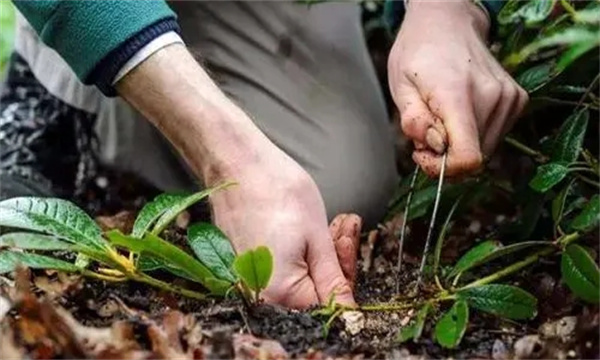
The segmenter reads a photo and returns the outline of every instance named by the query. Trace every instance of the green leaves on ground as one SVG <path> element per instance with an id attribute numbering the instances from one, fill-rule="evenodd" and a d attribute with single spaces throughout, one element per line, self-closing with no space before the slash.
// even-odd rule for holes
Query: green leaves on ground
<path id="1" fill-rule="evenodd" d="M 200 283 L 212 292 L 216 294 L 220 294 L 222 287 L 214 276 L 211 271 L 190 255 L 176 246 L 150 233 L 146 233 L 145 237 L 141 240 L 133 237 L 122 234 L 119 230 L 112 230 L 106 233 L 107 238 L 115 245 L 122 247 L 139 254 L 144 255 L 145 253 L 150 254 L 153 258 L 161 260 L 164 266 L 167 270 L 174 269 L 177 275 L 182 272 L 188 277 L 193 280 Z"/>
<path id="2" fill-rule="evenodd" d="M 477 286 L 457 291 L 458 296 L 468 302 L 470 306 L 479 310 L 491 313 L 498 316 L 516 320 L 523 319 L 530 319 L 536 316 L 537 312 L 537 299 L 529 293 L 517 287 L 508 285 L 494 284 Z"/>
<path id="3" fill-rule="evenodd" d="M 197 258 L 219 278 L 233 283 L 238 280 L 231 270 L 235 257 L 235 252 L 229 240 L 222 231 L 212 224 L 204 223 L 198 223 L 189 227 L 188 232 L 188 242 L 195 254 Z"/>
<path id="4" fill-rule="evenodd" d="M 71 263 L 65 261 L 42 255 L 12 251 L 5 251 L 0 252 L 0 273 L 4 273 L 12 271 L 19 265 L 20 265 L 35 269 L 47 269 L 58 270 L 66 272 L 79 272 L 81 269 L 77 266 Z"/>
<path id="5" fill-rule="evenodd" d="M 586 232 L 598 226 L 600 222 L 600 198 L 596 193 L 590 200 L 580 214 L 571 222 L 570 227 L 573 230 Z"/>
<path id="6" fill-rule="evenodd" d="M 0 202 L 0 226 L 10 227 L 46 233 L 86 248 L 103 251 L 109 246 L 102 238 L 100 229 L 88 215 L 69 201 L 51 198 L 38 198 L 20 197 L 6 200 Z"/>
<path id="7" fill-rule="evenodd" d="M 266 288 L 272 275 L 273 267 L 273 259 L 270 250 L 264 246 L 260 246 L 258 247 L 247 251 L 237 256 L 233 264 L 233 268 L 246 286 L 255 292 L 257 299 L 260 291 Z"/>
<path id="8" fill-rule="evenodd" d="M 559 163 L 548 163 L 538 167 L 536 174 L 529 184 L 530 187 L 539 192 L 546 192 L 561 181 L 567 176 L 569 170 L 567 166 L 563 164 Z"/>
<path id="9" fill-rule="evenodd" d="M 459 344 L 466 330 L 469 317 L 469 311 L 467 303 L 461 299 L 457 300 L 449 311 L 445 313 L 435 326 L 435 338 L 439 344 L 446 348 L 454 348 Z"/>
<path id="10" fill-rule="evenodd" d="M 159 234 L 184 210 L 215 192 L 236 184 L 232 182 L 228 182 L 196 193 L 186 197 L 178 199 L 171 204 L 158 218 L 152 229 L 152 234 L 157 235 Z"/>
<path id="11" fill-rule="evenodd" d="M 8 233 L 0 236 L 0 249 L 5 248 L 10 248 L 28 250 L 35 250 L 54 251 L 58 250 L 71 251 L 75 250 L 75 245 L 61 240 L 53 236 L 45 235 L 36 233 L 18 232 Z"/>
<path id="12" fill-rule="evenodd" d="M 187 198 L 190 195 L 176 194 L 161 194 L 145 205 L 138 214 L 132 229 L 131 236 L 139 238 L 143 237 L 146 231 L 149 231 L 153 223 L 171 207 Z"/>
<path id="13" fill-rule="evenodd" d="M 567 285 L 575 295 L 584 300 L 593 304 L 598 304 L 600 301 L 600 270 L 588 252 L 580 246 L 575 244 L 570 244 L 565 250 L 562 255 L 561 262 L 561 271 L 563 279 Z"/>
<path id="14" fill-rule="evenodd" d="M 568 164 L 577 160 L 582 147 L 584 137 L 589 119 L 589 111 L 585 108 L 570 115 L 560 128 L 559 132 L 553 143 L 553 149 L 551 157 L 553 162 L 559 162 Z"/>
<path id="15" fill-rule="evenodd" d="M 498 258 L 530 247 L 539 246 L 553 246 L 552 241 L 527 241 L 504 246 L 496 241 L 489 240 L 489 241 L 484 242 L 473 248 L 460 258 L 455 266 L 448 275 L 448 277 L 454 276 L 472 269 L 476 267 Z"/>
<path id="16" fill-rule="evenodd" d="M 417 314 L 415 319 L 407 326 L 401 328 L 397 336 L 397 341 L 402 343 L 411 339 L 416 342 L 422 334 L 426 319 L 429 313 L 432 309 L 432 305 L 428 302 L 421 308 Z"/>

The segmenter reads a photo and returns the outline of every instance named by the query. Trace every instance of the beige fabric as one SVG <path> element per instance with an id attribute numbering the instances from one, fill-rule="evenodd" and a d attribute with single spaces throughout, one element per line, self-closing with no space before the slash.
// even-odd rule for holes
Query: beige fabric
<path id="1" fill-rule="evenodd" d="M 295 159 L 313 176 L 323 195 L 330 218 L 340 212 L 358 212 L 372 225 L 383 213 L 397 179 L 393 156 L 393 141 L 383 100 L 362 34 L 359 7 L 354 3 L 325 3 L 309 6 L 293 1 L 266 2 L 200 1 L 175 1 L 170 3 L 179 16 L 184 41 L 229 96 L 248 112 L 257 124 L 274 142 Z M 98 106 L 98 131 L 102 141 L 103 159 L 111 165 L 138 173 L 159 187 L 169 190 L 195 187 L 194 183 L 163 139 L 149 124 L 122 102 L 103 98 Z M 70 79 L 60 81 L 76 81 L 71 71 Z"/>

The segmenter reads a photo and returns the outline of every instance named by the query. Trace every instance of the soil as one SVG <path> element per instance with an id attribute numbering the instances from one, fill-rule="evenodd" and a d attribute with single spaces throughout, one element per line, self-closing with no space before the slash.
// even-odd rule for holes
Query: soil
<path id="1" fill-rule="evenodd" d="M 202 330 L 202 357 L 195 352 L 192 357 L 239 358 L 260 357 L 275 358 L 283 357 L 324 358 L 328 357 L 359 358 L 403 358 L 412 356 L 432 358 L 483 358 L 506 359 L 517 357 L 525 351 L 526 357 L 555 358 L 598 358 L 598 307 L 585 306 L 575 300 L 559 279 L 557 258 L 548 258 L 506 282 L 521 286 L 540 298 L 539 315 L 530 322 L 509 322 L 475 311 L 470 313 L 470 324 L 461 344 L 454 350 L 443 349 L 432 340 L 431 321 L 426 324 L 423 337 L 417 342 L 397 343 L 397 330 L 415 316 L 415 310 L 364 312 L 364 328 L 354 336 L 345 329 L 344 321 L 337 319 L 325 330 L 325 318 L 313 316 L 311 310 L 297 311 L 263 304 L 250 309 L 236 299 L 198 301 L 158 291 L 146 285 L 131 282 L 111 283 L 89 279 L 75 279 L 73 285 L 64 285 L 65 279 L 52 272 L 35 271 L 27 278 L 37 298 L 50 299 L 53 307 L 64 308 L 80 325 L 96 328 L 107 328 L 123 321 L 131 327 L 134 341 L 140 349 L 150 351 L 154 357 L 170 353 L 157 351 L 157 338 L 152 336 L 155 323 L 164 325 L 173 312 L 191 317 Z M 372 252 L 366 234 L 363 240 L 355 294 L 358 304 L 384 303 L 397 300 L 395 268 L 397 245 L 394 237 L 389 236 L 391 224 L 371 237 Z M 157 192 L 132 178 L 103 174 L 103 180 L 94 182 L 79 201 L 94 215 L 109 215 L 108 221 L 128 221 L 122 210 L 135 211 Z M 475 209 L 456 221 L 443 251 L 442 262 L 452 262 L 476 240 L 497 227 L 498 214 L 491 215 L 483 209 Z M 410 239 L 406 245 L 403 273 L 398 278 L 402 295 L 414 287 L 422 244 Z M 15 327 L 23 313 L 13 309 L 2 323 L 8 321 L 15 334 L 16 348 L 22 346 L 31 357 L 40 359 L 40 350 L 25 341 L 26 337 Z M 550 336 L 540 328 L 573 316 L 579 325 L 568 335 Z M 181 246 L 184 242 L 183 230 L 173 227 L 167 230 L 166 238 Z M 240 353 L 240 334 L 251 334 L 250 346 L 260 352 Z M 411 239 L 423 238 L 426 226 L 414 224 Z M 58 358 L 69 354 L 55 346 L 49 357 Z M 206 209 L 192 210 L 192 218 L 206 217 Z M 160 273 L 156 277 L 175 283 L 182 281 Z M 54 284 L 61 289 L 54 295 L 48 290 L 47 283 Z M 176 332 L 181 339 L 192 333 L 182 328 Z M 266 338 L 279 342 L 283 350 L 270 343 L 263 344 Z M 525 350 L 521 349 L 529 338 L 536 343 Z M 190 348 L 190 343 L 172 348 Z M 116 353 L 123 358 L 126 353 Z"/>

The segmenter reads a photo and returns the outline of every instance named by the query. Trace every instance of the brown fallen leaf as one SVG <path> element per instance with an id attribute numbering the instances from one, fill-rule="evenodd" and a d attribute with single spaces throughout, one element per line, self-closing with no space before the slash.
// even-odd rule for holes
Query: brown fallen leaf
<path id="1" fill-rule="evenodd" d="M 289 355 L 278 341 L 273 340 L 261 339 L 249 334 L 237 334 L 233 336 L 233 344 L 235 355 L 235 359 L 241 360 L 262 359 L 285 359 L 289 358 Z"/>
<path id="2" fill-rule="evenodd" d="M 128 211 L 121 211 L 116 214 L 109 216 L 97 216 L 95 219 L 96 223 L 101 227 L 102 231 L 106 231 L 114 229 L 117 229 L 126 234 L 130 233 L 133 227 L 135 219 L 135 213 Z"/>

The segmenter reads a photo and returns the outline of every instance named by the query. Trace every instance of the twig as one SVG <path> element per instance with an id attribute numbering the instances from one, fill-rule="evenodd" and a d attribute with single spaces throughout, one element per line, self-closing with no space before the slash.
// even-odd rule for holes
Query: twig
<path id="1" fill-rule="evenodd" d="M 166 291 L 181 294 L 181 295 L 201 300 L 205 300 L 207 297 L 205 294 L 173 285 L 167 283 L 152 277 L 143 273 L 130 274 L 132 280 L 142 282 Z"/>
<path id="2" fill-rule="evenodd" d="M 599 107 L 593 104 L 589 103 L 580 104 L 580 102 L 576 101 L 572 101 L 559 99 L 546 96 L 539 96 L 531 98 L 532 101 L 537 100 L 539 100 L 562 105 L 578 106 L 583 105 L 595 110 L 599 110 Z"/>
<path id="3" fill-rule="evenodd" d="M 600 182 L 595 181 L 586 177 L 585 176 L 578 173 L 573 174 L 579 179 L 584 182 L 595 187 L 600 188 Z"/>
<path id="4" fill-rule="evenodd" d="M 585 98 L 589 95 L 595 85 L 599 80 L 600 78 L 600 74 L 598 74 L 592 81 L 579 101 L 578 105 L 577 103 L 577 108 L 581 106 L 584 102 Z"/>
<path id="5" fill-rule="evenodd" d="M 411 181 L 403 218 L 403 223 L 402 223 L 399 241 L 398 258 L 397 262 L 396 275 L 396 286 L 395 288 L 397 294 L 400 290 L 400 279 L 399 281 L 401 271 L 402 263 L 403 248 L 405 237 L 406 230 L 408 219 L 408 213 L 410 205 L 414 191 L 415 184 L 419 173 L 419 167 L 418 164 L 415 168 Z"/>
<path id="6" fill-rule="evenodd" d="M 504 140 L 504 141 L 518 150 L 519 150 L 525 154 L 533 157 L 538 159 L 538 161 L 543 163 L 547 161 L 548 157 L 542 153 L 529 147 L 510 136 L 506 136 Z"/>
<path id="7" fill-rule="evenodd" d="M 421 285 L 423 273 L 426 261 L 431 243 L 431 238 L 435 224 L 436 219 L 440 201 L 443 182 L 444 176 L 447 160 L 447 152 L 443 154 L 441 168 L 438 184 L 434 206 L 430 222 L 424 250 L 419 270 L 417 282 L 417 291 Z"/>

